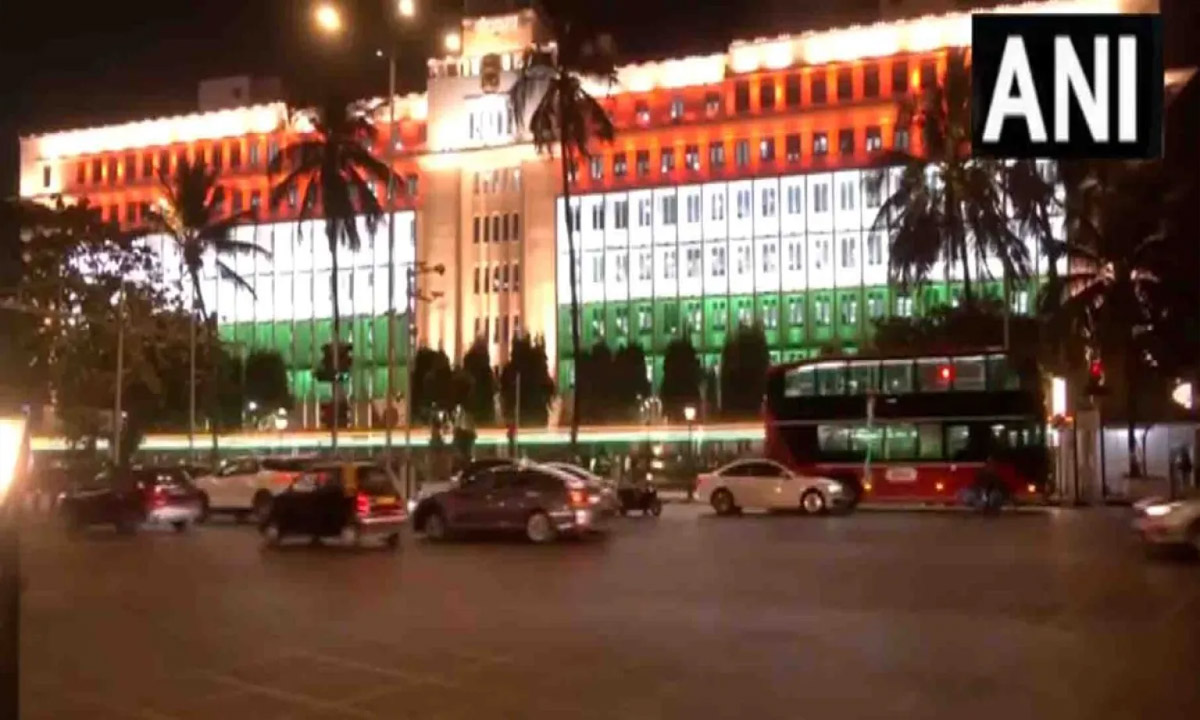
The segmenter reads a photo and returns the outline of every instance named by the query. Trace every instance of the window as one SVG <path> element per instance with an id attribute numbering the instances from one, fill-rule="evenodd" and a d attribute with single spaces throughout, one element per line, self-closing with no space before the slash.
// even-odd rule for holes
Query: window
<path id="1" fill-rule="evenodd" d="M 790 108 L 799 106 L 801 102 L 801 79 L 799 75 L 789 75 L 785 80 L 785 104 Z"/>
<path id="2" fill-rule="evenodd" d="M 735 165 L 740 168 L 749 165 L 749 157 L 750 157 L 748 140 L 742 139 L 735 142 Z"/>
<path id="3" fill-rule="evenodd" d="M 651 330 L 652 326 L 652 312 L 647 308 L 642 307 L 638 309 L 638 327 L 640 332 L 647 332 Z"/>
<path id="4" fill-rule="evenodd" d="M 740 80 L 735 83 L 734 96 L 735 113 L 741 114 L 748 112 L 750 105 L 750 84 L 748 80 Z"/>
<path id="5" fill-rule="evenodd" d="M 639 199 L 638 209 L 639 227 L 649 227 L 652 222 L 652 203 L 651 198 L 647 197 Z"/>
<path id="6" fill-rule="evenodd" d="M 260 162 L 260 144 L 257 140 L 253 140 L 248 143 L 248 164 L 252 167 L 258 166 Z"/>
<path id="7" fill-rule="evenodd" d="M 854 131 L 851 129 L 843 129 L 839 131 L 839 153 L 844 156 L 854 154 Z"/>
<path id="8" fill-rule="evenodd" d="M 673 195 L 662 197 L 662 225 L 675 225 L 677 221 L 677 197 Z"/>
<path id="9" fill-rule="evenodd" d="M 700 247 L 690 247 L 685 250 L 685 278 L 692 279 L 700 277 L 702 264 L 702 251 Z"/>
<path id="10" fill-rule="evenodd" d="M 137 219 L 137 204 L 132 202 L 125 205 L 125 221 L 128 223 L 135 223 Z"/>
<path id="11" fill-rule="evenodd" d="M 817 325 L 822 326 L 828 326 L 830 322 L 830 301 L 826 298 L 818 298 L 814 303 L 814 317 Z M 842 376 L 839 371 L 838 376 Z"/>
<path id="12" fill-rule="evenodd" d="M 685 149 L 685 167 L 690 171 L 700 171 L 699 149 L 699 145 L 688 145 Z"/>
<path id="13" fill-rule="evenodd" d="M 892 92 L 897 94 L 906 92 L 909 88 L 908 65 L 906 61 L 899 60 L 892 63 Z"/>
<path id="14" fill-rule="evenodd" d="M 639 178 L 649 176 L 649 150 L 637 150 L 635 161 L 636 165 L 636 173 Z"/>
<path id="15" fill-rule="evenodd" d="M 619 200 L 614 202 L 613 206 L 614 224 L 614 229 L 626 229 L 628 226 L 629 211 L 628 200 Z"/>
<path id="16" fill-rule="evenodd" d="M 910 142 L 908 129 L 904 128 L 896 128 L 894 135 L 894 148 L 900 150 L 908 150 Z"/>
<path id="17" fill-rule="evenodd" d="M 727 268 L 726 266 L 727 262 L 726 248 L 723 246 L 713 246 L 711 249 L 711 275 L 716 278 L 722 278 L 726 276 Z"/>
<path id="18" fill-rule="evenodd" d="M 805 304 L 803 298 L 790 298 L 788 303 L 789 309 L 789 324 L 796 326 L 801 326 L 804 324 Z"/>
<path id="19" fill-rule="evenodd" d="M 677 257 L 676 250 L 672 249 L 668 249 L 663 254 L 663 278 L 666 280 L 672 280 L 676 279 L 677 273 Z"/>
<path id="20" fill-rule="evenodd" d="M 602 283 L 604 280 L 604 256 L 598 254 L 591 257 L 592 281 L 595 283 Z"/>
<path id="21" fill-rule="evenodd" d="M 230 168 L 240 168 L 241 164 L 241 146 L 240 142 L 233 142 L 230 147 Z"/>
<path id="22" fill-rule="evenodd" d="M 883 260 L 882 243 L 882 236 L 878 233 L 870 233 L 867 238 L 866 243 L 867 266 L 877 266 L 881 264 Z"/>
<path id="23" fill-rule="evenodd" d="M 52 177 L 51 168 L 48 164 L 47 166 L 43 166 L 43 172 L 42 176 L 43 180 L 43 187 L 46 188 L 50 187 Z"/>
<path id="24" fill-rule="evenodd" d="M 844 67 L 839 69 L 837 73 L 837 100 L 842 101 L 851 100 L 853 94 L 852 69 L 848 67 Z"/>
<path id="25" fill-rule="evenodd" d="M 711 219 L 715 221 L 723 221 L 725 216 L 725 211 L 724 207 L 725 203 L 725 194 L 717 194 L 712 196 L 711 211 Z"/>
<path id="26" fill-rule="evenodd" d="M 603 158 L 598 156 L 594 156 L 589 159 L 590 171 L 590 176 L 592 180 L 602 180 L 604 167 Z"/>
<path id="27" fill-rule="evenodd" d="M 799 162 L 801 153 L 801 138 L 799 134 L 790 134 L 785 137 L 785 150 L 786 160 L 790 163 Z"/>
<path id="28" fill-rule="evenodd" d="M 112 185 L 116 183 L 118 172 L 118 161 L 116 157 L 112 157 L 108 159 L 107 170 L 107 177 L 106 175 L 107 184 Z"/>
<path id="29" fill-rule="evenodd" d="M 261 194 L 259 190 L 253 190 L 250 195 L 250 208 L 255 211 L 259 209 L 261 205 Z"/>
<path id="30" fill-rule="evenodd" d="M 763 310 L 764 312 L 764 324 L 767 330 L 772 330 L 777 329 L 778 325 L 778 309 L 774 301 L 769 301 L 765 303 Z"/>
<path id="31" fill-rule="evenodd" d="M 772 274 L 776 272 L 778 268 L 778 247 L 773 241 L 762 245 L 760 249 L 761 266 L 764 274 Z"/>
<path id="32" fill-rule="evenodd" d="M 76 164 L 76 176 L 75 183 L 81 185 L 86 182 L 86 171 L 87 167 L 85 162 L 80 162 Z"/>
<path id="33" fill-rule="evenodd" d="M 760 159 L 764 162 L 773 162 L 775 157 L 775 142 L 774 138 L 762 138 L 760 141 Z"/>
<path id="34" fill-rule="evenodd" d="M 637 101 L 635 104 L 635 115 L 637 123 L 644 125 L 648 124 L 650 119 L 650 114 L 648 106 L 645 101 Z"/>
<path id="35" fill-rule="evenodd" d="M 708 117 L 713 117 L 719 114 L 721 106 L 721 95 L 717 92 L 707 92 L 705 98 L 705 112 Z"/>
<path id="36" fill-rule="evenodd" d="M 170 168 L 170 156 L 169 152 L 164 150 L 159 153 L 157 171 L 161 174 L 169 173 Z"/>
<path id="37" fill-rule="evenodd" d="M 710 142 L 709 148 L 710 166 L 715 169 L 719 169 L 723 167 L 725 163 L 725 151 L 723 141 Z"/>
<path id="38" fill-rule="evenodd" d="M 686 196 L 686 219 L 688 223 L 696 223 L 700 221 L 701 217 L 701 198 L 699 194 L 690 194 Z"/>
<path id="39" fill-rule="evenodd" d="M 896 298 L 896 310 L 895 314 L 899 317 L 907 318 L 912 316 L 913 308 L 913 299 L 909 296 L 901 295 Z"/>
<path id="40" fill-rule="evenodd" d="M 664 148 L 661 152 L 661 158 L 660 169 L 662 174 L 668 174 L 674 171 L 675 167 L 675 157 L 674 150 L 670 148 Z"/>
<path id="41" fill-rule="evenodd" d="M 217 144 L 212 147 L 211 156 L 211 164 L 213 169 L 220 170 L 223 165 L 223 153 L 221 145 Z"/>
<path id="42" fill-rule="evenodd" d="M 512 288 L 514 292 L 520 292 L 520 264 L 514 262 L 512 265 Z M 514 331 L 515 333 L 516 324 L 514 319 Z"/>
<path id="43" fill-rule="evenodd" d="M 920 68 L 920 85 L 923 90 L 934 87 L 937 83 L 936 72 L 936 66 L 934 60 L 926 60 L 921 63 Z"/>
<path id="44" fill-rule="evenodd" d="M 123 178 L 125 182 L 132 182 L 136 177 L 136 155 L 128 154 L 124 160 Z"/>
<path id="45" fill-rule="evenodd" d="M 761 195 L 761 204 L 762 216 L 765 218 L 772 218 L 776 216 L 777 202 L 777 192 L 775 188 L 763 188 Z"/>
<path id="46" fill-rule="evenodd" d="M 828 138 L 826 133 L 822 132 L 818 132 L 813 134 L 813 156 L 825 156 L 828 152 Z"/>
<path id="47" fill-rule="evenodd" d="M 736 195 L 736 218 L 741 219 L 748 218 L 751 214 L 751 194 L 749 189 L 739 189 Z"/>
<path id="48" fill-rule="evenodd" d="M 92 173 L 91 177 L 93 183 L 98 183 L 101 179 L 103 171 L 102 166 L 102 162 L 99 158 L 92 161 Z"/>
<path id="49" fill-rule="evenodd" d="M 776 87 L 774 81 L 765 78 L 761 83 L 760 88 L 760 108 L 765 111 L 774 109 L 776 105 Z"/>
<path id="50" fill-rule="evenodd" d="M 677 96 L 671 99 L 669 113 L 670 111 L 670 120 L 678 122 L 683 118 L 684 112 L 684 102 L 683 98 Z"/>
<path id="51" fill-rule="evenodd" d="M 491 238 L 492 242 L 499 242 L 501 234 L 500 231 L 500 218 L 498 214 L 493 214 L 491 220 Z M 600 206 L 601 210 L 601 217 L 600 228 L 603 229 L 603 206 Z"/>
<path id="52" fill-rule="evenodd" d="M 829 185 L 823 183 L 814 185 L 813 189 L 812 210 L 817 213 L 829 212 Z"/>
<path id="53" fill-rule="evenodd" d="M 813 264 L 815 269 L 820 270 L 829 265 L 829 259 L 830 239 L 819 239 L 814 242 L 814 249 L 815 255 L 812 259 Z"/>
<path id="54" fill-rule="evenodd" d="M 824 104 L 827 100 L 827 82 L 826 75 L 822 72 L 813 74 L 811 85 L 812 104 Z"/>
<path id="55" fill-rule="evenodd" d="M 478 215 L 473 218 L 473 240 L 474 244 L 479 244 L 481 241 L 481 219 Z"/>
<path id="56" fill-rule="evenodd" d="M 875 64 L 869 64 L 864 69 L 864 97 L 869 98 L 877 98 L 880 94 L 880 84 L 879 67 Z"/>
<path id="57" fill-rule="evenodd" d="M 735 248 L 735 267 L 737 275 L 745 275 L 751 270 L 752 264 L 752 248 L 747 245 L 741 245 Z"/>
<path id="58" fill-rule="evenodd" d="M 614 279 L 616 283 L 623 284 L 627 281 L 628 273 L 628 256 L 624 254 L 614 255 L 615 265 L 615 275 Z"/>
<path id="59" fill-rule="evenodd" d="M 857 243 L 856 238 L 848 237 L 842 237 L 840 243 L 840 249 L 841 267 L 844 269 L 854 269 L 857 265 L 856 251 Z"/>
<path id="60" fill-rule="evenodd" d="M 510 215 L 512 227 L 511 236 L 514 243 L 520 239 L 520 218 L 519 213 L 514 213 Z"/>
<path id="61" fill-rule="evenodd" d="M 855 184 L 853 181 L 843 181 L 839 187 L 839 209 L 843 211 L 853 211 L 855 208 L 855 196 L 854 198 Z"/>
<path id="62" fill-rule="evenodd" d="M 802 211 L 802 186 L 798 184 L 786 187 L 787 214 L 791 215 L 799 215 Z"/>
<path id="63" fill-rule="evenodd" d="M 625 152 L 613 154 L 613 175 L 617 178 L 624 178 L 627 174 L 627 157 Z"/>
<path id="64" fill-rule="evenodd" d="M 801 271 L 803 267 L 802 263 L 803 259 L 802 254 L 802 241 L 795 239 L 787 240 L 787 270 L 792 271 Z"/>
<path id="65" fill-rule="evenodd" d="M 652 255 L 650 251 L 641 251 L 638 257 L 638 281 L 648 281 L 652 280 L 652 270 L 653 266 Z"/>
<path id="66" fill-rule="evenodd" d="M 240 213 L 243 209 L 243 192 L 239 189 L 234 189 L 231 193 L 231 207 L 233 213 Z"/>
<path id="67" fill-rule="evenodd" d="M 865 147 L 868 152 L 875 152 L 882 149 L 882 138 L 881 129 L 877 126 L 872 126 L 867 128 L 866 135 L 866 140 Z"/>
<path id="68" fill-rule="evenodd" d="M 142 157 L 142 170 L 141 174 L 142 178 L 149 178 L 153 176 L 153 163 L 154 161 L 152 153 L 144 153 Z"/>
<path id="69" fill-rule="evenodd" d="M 592 228 L 595 230 L 604 230 L 605 226 L 605 208 L 603 204 L 597 204 L 592 207 Z"/>

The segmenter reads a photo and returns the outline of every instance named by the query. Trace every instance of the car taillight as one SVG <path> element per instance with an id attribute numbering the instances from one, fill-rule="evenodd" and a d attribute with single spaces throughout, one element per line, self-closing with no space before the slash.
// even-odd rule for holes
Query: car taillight
<path id="1" fill-rule="evenodd" d="M 358 515 L 368 515 L 370 512 L 370 500 L 369 496 L 363 493 L 358 493 L 356 497 L 356 511 Z"/>
<path id="2" fill-rule="evenodd" d="M 161 507 L 167 505 L 167 495 L 165 489 L 161 486 L 156 486 L 150 494 L 150 502 L 153 507 Z"/>
<path id="3" fill-rule="evenodd" d="M 570 504 L 574 507 L 587 507 L 589 504 L 589 497 L 587 491 L 574 489 L 570 491 Z"/>

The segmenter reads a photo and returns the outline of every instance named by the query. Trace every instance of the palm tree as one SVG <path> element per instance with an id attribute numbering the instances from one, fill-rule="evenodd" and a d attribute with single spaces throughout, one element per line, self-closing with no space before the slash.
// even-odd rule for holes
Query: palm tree
<path id="1" fill-rule="evenodd" d="M 341 378 L 337 365 L 340 354 L 340 310 L 338 296 L 338 246 L 343 245 L 352 251 L 358 250 L 362 241 L 356 221 L 359 216 L 363 217 L 369 234 L 374 236 L 384 210 L 373 188 L 385 186 L 393 175 L 392 170 L 371 151 L 377 145 L 378 133 L 368 116 L 369 108 L 331 96 L 312 118 L 312 131 L 299 137 L 271 161 L 269 169 L 272 176 L 286 169 L 286 173 L 272 189 L 270 198 L 271 206 L 276 207 L 293 191 L 301 194 L 300 219 L 310 218 L 320 211 L 324 216 L 326 238 L 332 261 L 330 288 L 333 313 L 332 346 L 334 363 L 332 402 L 332 447 L 337 448 Z"/>
<path id="2" fill-rule="evenodd" d="M 193 163 L 184 158 L 177 166 L 173 175 L 161 169 L 159 178 L 163 195 L 159 204 L 146 212 L 146 227 L 139 231 L 166 235 L 176 246 L 192 297 L 189 353 L 189 448 L 193 447 L 196 421 L 196 330 L 198 323 L 208 322 L 200 278 L 206 257 L 212 257 L 218 277 L 254 295 L 253 287 L 224 260 L 226 256 L 237 254 L 256 254 L 270 256 L 268 251 L 256 244 L 235 239 L 234 228 L 239 224 L 256 219 L 255 208 L 230 212 L 225 209 L 226 189 L 219 181 L 217 170 L 206 165 L 202 159 Z M 217 449 L 217 417 L 214 405 L 211 415 L 214 460 Z M 212 323 L 212 346 L 217 347 L 215 323 Z"/>
<path id="3" fill-rule="evenodd" d="M 1161 271 L 1171 260 L 1164 252 L 1164 212 L 1159 212 L 1169 194 L 1157 162 L 1094 162 L 1073 169 L 1078 183 L 1070 186 L 1066 201 L 1068 242 L 1057 241 L 1056 252 L 1070 255 L 1070 267 L 1065 277 L 1052 279 L 1047 288 L 1047 301 L 1057 330 L 1065 336 L 1084 336 L 1095 357 L 1117 359 L 1125 396 L 1130 477 L 1141 475 L 1137 459 L 1136 423 L 1139 380 L 1143 382 L 1143 370 L 1155 363 L 1151 350 L 1153 337 L 1166 320 L 1167 305 L 1162 295 Z"/>
<path id="4" fill-rule="evenodd" d="M 896 185 L 882 204 L 871 229 L 889 234 L 890 273 L 903 288 L 924 283 L 936 261 L 943 261 L 961 270 L 965 303 L 973 304 L 972 265 L 981 273 L 987 273 L 985 260 L 991 257 L 1000 261 L 1007 291 L 1009 282 L 1029 277 L 1030 254 L 1013 227 L 1049 238 L 1047 211 L 1053 188 L 1032 161 L 1006 162 L 972 157 L 970 148 L 971 112 L 970 68 L 965 51 L 950 51 L 945 79 L 901 100 L 896 128 L 918 127 L 921 139 L 920 155 L 898 147 L 880 155 L 881 166 L 901 168 Z M 888 171 L 882 170 L 867 177 L 874 193 L 881 189 Z M 1014 209 L 1011 215 L 1005 211 L 1006 193 Z"/>
<path id="5" fill-rule="evenodd" d="M 552 153 L 558 146 L 567 236 L 571 308 L 572 356 L 577 364 L 581 358 L 580 327 L 574 218 L 570 206 L 572 176 L 578 159 L 589 160 L 591 143 L 595 140 L 610 142 L 614 135 L 614 128 L 607 111 L 585 88 L 585 83 L 616 83 L 614 47 L 610 36 L 596 33 L 589 25 L 564 12 L 550 11 L 544 1 L 535 3 L 535 10 L 551 41 L 531 48 L 527 53 L 519 75 L 508 93 L 517 124 L 529 132 L 538 151 Z M 579 393 L 575 390 L 573 397 L 570 443 L 572 452 L 576 450 L 580 414 Z"/>

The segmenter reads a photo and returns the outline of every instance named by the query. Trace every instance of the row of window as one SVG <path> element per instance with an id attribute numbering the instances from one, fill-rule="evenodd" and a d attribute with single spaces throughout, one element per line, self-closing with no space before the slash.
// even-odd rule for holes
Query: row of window
<path id="1" fill-rule="evenodd" d="M 473 244 L 497 242 L 517 242 L 520 238 L 520 221 L 518 212 L 500 214 L 494 213 L 489 217 L 485 216 L 474 216 L 473 221 Z"/>
<path id="2" fill-rule="evenodd" d="M 505 292 L 520 292 L 521 284 L 520 263 L 515 262 L 502 264 L 475 266 L 474 271 L 474 278 L 473 287 L 475 295 Z"/>
<path id="3" fill-rule="evenodd" d="M 123 159 L 115 155 L 104 158 L 99 157 L 75 163 L 76 183 L 80 185 L 106 183 L 113 186 L 120 176 L 126 183 L 138 178 L 145 179 L 156 178 L 160 173 L 169 172 L 190 159 L 187 149 L 180 149 L 174 152 L 174 166 L 172 166 L 172 152 L 165 149 L 157 152 L 127 153 Z M 203 149 L 197 149 L 195 155 L 199 159 L 204 159 L 213 170 L 222 171 L 226 163 L 226 146 L 228 150 L 227 160 L 229 169 L 236 170 L 243 166 L 242 142 L 234 141 L 227 146 L 221 143 L 213 144 L 206 154 Z M 264 143 L 260 140 L 247 140 L 245 161 L 246 167 L 255 168 L 261 166 L 264 159 L 268 162 L 276 156 L 279 150 L 277 142 L 272 139 Z"/>
<path id="4" fill-rule="evenodd" d="M 956 423 L 926 423 L 892 423 L 874 426 L 820 425 L 816 428 L 817 448 L 823 461 L 847 461 L 864 459 L 869 452 L 871 458 L 883 461 L 986 461 L 990 449 L 1043 448 L 1044 438 L 1042 429 L 1035 423 L 1004 422 Z"/>
<path id="5" fill-rule="evenodd" d="M 722 139 L 708 143 L 707 154 L 709 169 L 716 171 L 724 169 L 727 163 L 726 143 Z M 802 137 L 800 133 L 789 133 L 783 137 L 783 159 L 790 163 L 799 163 L 802 151 Z M 750 167 L 752 155 L 750 139 L 738 139 L 732 144 L 734 165 L 738 170 Z M 681 159 L 683 169 L 698 172 L 702 169 L 701 148 L 699 144 L 686 144 Z M 756 149 L 758 160 L 763 163 L 774 163 L 778 158 L 776 137 L 766 137 L 759 140 Z M 634 177 L 642 179 L 651 176 L 651 150 L 638 150 L 633 153 Z M 658 156 L 658 168 L 661 175 L 673 174 L 677 167 L 676 148 L 669 147 L 660 149 Z M 619 180 L 629 177 L 629 153 L 616 152 L 611 155 L 610 165 L 613 177 Z M 855 130 L 843 129 L 837 132 L 837 151 L 840 156 L 852 156 L 855 151 Z M 830 134 L 824 131 L 811 134 L 811 154 L 816 157 L 828 156 L 830 149 Z M 865 149 L 869 152 L 876 152 L 883 148 L 882 129 L 876 125 L 866 128 Z M 603 155 L 594 155 L 588 160 L 589 177 L 594 181 L 603 181 L 607 164 Z M 902 128 L 895 131 L 893 144 L 896 149 L 907 150 L 910 143 L 908 130 Z"/>
<path id="6" fill-rule="evenodd" d="M 874 392 L 893 394 L 918 392 L 973 391 L 1015 389 L 1019 380 L 1010 370 L 1004 355 L 981 356 L 952 358 L 923 358 L 916 360 L 892 360 L 834 361 L 799 367 L 788 371 L 784 379 L 784 397 L 800 397 L 858 395 Z"/>
<path id="7" fill-rule="evenodd" d="M 495 317 L 475 317 L 474 322 L 474 338 L 489 340 L 495 343 L 508 342 L 517 337 L 521 334 L 520 315 L 514 315 L 510 317 L 506 315 Z"/>
<path id="8" fill-rule="evenodd" d="M 477 172 L 473 174 L 472 192 L 476 195 L 510 192 L 519 192 L 521 188 L 521 169 L 518 167 L 493 169 L 489 171 Z"/>

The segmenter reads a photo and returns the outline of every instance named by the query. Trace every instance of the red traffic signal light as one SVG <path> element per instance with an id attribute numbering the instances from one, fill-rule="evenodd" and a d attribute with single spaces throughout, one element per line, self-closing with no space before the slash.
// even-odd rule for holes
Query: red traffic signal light
<path id="1" fill-rule="evenodd" d="M 1098 379 L 1102 379 L 1104 375 L 1103 363 L 1099 360 L 1093 360 L 1090 364 L 1089 369 L 1089 373 L 1092 378 Z"/>

